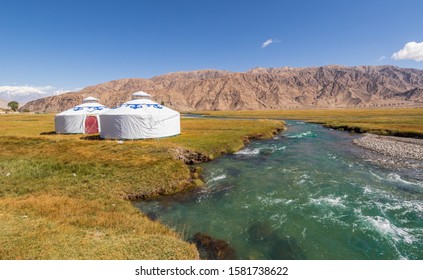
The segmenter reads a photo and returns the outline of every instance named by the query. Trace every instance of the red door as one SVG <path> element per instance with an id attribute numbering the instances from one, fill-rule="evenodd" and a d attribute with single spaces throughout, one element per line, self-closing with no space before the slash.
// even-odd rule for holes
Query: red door
<path id="1" fill-rule="evenodd" d="M 86 116 L 85 123 L 85 134 L 96 134 L 99 132 L 98 127 L 98 121 L 96 116 Z"/>

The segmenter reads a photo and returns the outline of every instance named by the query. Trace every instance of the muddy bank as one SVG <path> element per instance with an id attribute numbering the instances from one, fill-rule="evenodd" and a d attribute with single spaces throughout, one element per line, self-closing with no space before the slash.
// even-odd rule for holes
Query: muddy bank
<path id="1" fill-rule="evenodd" d="M 177 148 L 173 150 L 175 159 L 182 161 L 186 164 L 190 165 L 209 161 L 211 160 L 210 156 L 208 156 L 204 154 L 192 151 L 187 149 L 181 148 Z"/>
<path id="2" fill-rule="evenodd" d="M 339 130 L 343 130 L 362 134 L 365 133 L 369 133 L 386 136 L 404 137 L 409 138 L 416 138 L 423 139 L 423 134 L 418 132 L 404 132 L 392 130 L 374 129 L 348 125 L 343 125 L 329 124 L 322 122 L 312 122 L 314 123 L 323 125 L 325 127 L 334 129 Z"/>

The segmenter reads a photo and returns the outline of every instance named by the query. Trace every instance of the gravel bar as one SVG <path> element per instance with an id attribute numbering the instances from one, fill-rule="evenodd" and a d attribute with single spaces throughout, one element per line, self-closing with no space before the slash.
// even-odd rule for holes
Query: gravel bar
<path id="1" fill-rule="evenodd" d="M 360 147 L 371 150 L 375 152 L 383 155 L 401 160 L 405 160 L 410 159 L 412 160 L 423 161 L 423 139 L 405 138 L 401 137 L 389 136 L 382 136 L 366 133 L 363 137 L 353 140 L 354 144 Z"/>

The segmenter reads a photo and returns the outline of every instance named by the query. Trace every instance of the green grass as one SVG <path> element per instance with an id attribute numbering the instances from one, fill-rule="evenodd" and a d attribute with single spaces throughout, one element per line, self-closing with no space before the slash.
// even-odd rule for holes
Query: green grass
<path id="1" fill-rule="evenodd" d="M 326 109 L 304 110 L 272 110 L 266 111 L 262 110 L 254 111 L 206 111 L 198 113 L 207 114 L 212 116 L 246 118 L 292 119 L 304 120 L 310 122 L 321 123 L 329 127 L 356 131 L 357 132 L 370 132 L 378 134 L 412 137 L 423 137 L 423 108 L 386 108 L 382 109 Z"/>
<path id="2" fill-rule="evenodd" d="M 121 145 L 116 141 L 88 140 L 80 135 L 54 135 L 44 134 L 54 130 L 53 115 L 16 115 L 0 115 L 0 259 L 195 259 L 199 257 L 195 246 L 184 241 L 180 235 L 160 224 L 149 219 L 132 206 L 126 197 L 149 197 L 181 191 L 195 184 L 189 167 L 176 157 L 181 150 L 200 153 L 212 158 L 224 153 L 233 152 L 242 147 L 245 141 L 253 137 L 270 137 L 274 131 L 283 127 L 283 123 L 279 121 L 218 120 L 182 119 L 182 135 L 158 140 L 126 141 Z"/>

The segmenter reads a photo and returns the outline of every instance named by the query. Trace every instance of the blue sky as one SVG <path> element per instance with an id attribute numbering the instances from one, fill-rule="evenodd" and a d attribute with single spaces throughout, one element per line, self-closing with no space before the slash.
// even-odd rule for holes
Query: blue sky
<path id="1" fill-rule="evenodd" d="M 195 1 L 191 0 L 167 1 L 161 0 L 78 1 L 44 1 L 0 0 L 0 93 L 26 86 L 50 92 L 75 89 L 120 78 L 137 77 L 147 78 L 169 72 L 203 69 L 222 69 L 234 71 L 245 71 L 254 67 L 280 67 L 284 66 L 301 67 L 333 64 L 350 65 L 379 65 L 386 64 L 423 69 L 423 62 L 410 59 L 393 60 L 391 56 L 403 48 L 407 42 L 423 42 L 423 1 L 373 1 L 369 0 L 341 1 L 272 1 L 268 0 L 252 1 Z M 423 51 L 423 45 L 416 44 L 417 52 Z M 413 57 L 406 53 L 398 58 Z"/>

